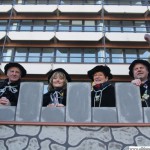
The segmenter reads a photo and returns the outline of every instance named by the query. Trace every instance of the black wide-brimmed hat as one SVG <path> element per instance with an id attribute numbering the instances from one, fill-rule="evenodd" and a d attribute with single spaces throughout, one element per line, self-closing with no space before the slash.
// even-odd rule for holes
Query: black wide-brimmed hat
<path id="1" fill-rule="evenodd" d="M 142 64 L 147 67 L 149 74 L 150 72 L 150 63 L 148 61 L 144 60 L 135 60 L 130 64 L 129 69 L 129 74 L 132 78 L 133 76 L 133 69 L 136 64 Z"/>
<path id="2" fill-rule="evenodd" d="M 92 69 L 88 71 L 88 76 L 93 82 L 93 75 L 97 72 L 103 72 L 105 76 L 107 76 L 109 80 L 113 78 L 113 74 L 112 76 L 111 71 L 109 67 L 107 66 L 99 65 L 97 66 Z"/>
<path id="3" fill-rule="evenodd" d="M 63 69 L 62 68 L 58 68 L 54 70 L 52 70 L 49 72 L 47 73 L 49 74 L 48 77 L 48 84 L 49 82 L 49 81 L 52 76 L 55 72 L 59 72 L 64 73 L 68 82 L 71 82 L 71 78 L 69 74 Z"/>
<path id="4" fill-rule="evenodd" d="M 8 69 L 12 67 L 16 67 L 19 68 L 20 72 L 21 70 L 21 77 L 24 77 L 26 75 L 26 71 L 24 67 L 18 63 L 9 63 L 5 65 L 4 70 L 6 76 L 7 74 Z"/>

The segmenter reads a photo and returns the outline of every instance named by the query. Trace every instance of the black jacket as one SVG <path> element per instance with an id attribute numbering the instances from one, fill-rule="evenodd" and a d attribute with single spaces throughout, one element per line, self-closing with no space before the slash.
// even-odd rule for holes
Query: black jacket
<path id="1" fill-rule="evenodd" d="M 140 90 L 142 102 L 142 107 L 150 107 L 150 80 L 146 81 L 143 85 L 140 86 Z"/>
<path id="2" fill-rule="evenodd" d="M 93 85 L 93 90 L 91 92 L 91 103 L 92 107 L 115 107 L 115 90 L 113 85 L 112 85 L 108 82 L 105 83 L 100 85 L 100 87 L 94 86 Z"/>
<path id="3" fill-rule="evenodd" d="M 66 90 L 62 89 L 58 88 L 60 89 L 54 89 L 48 92 L 43 95 L 43 106 L 47 106 L 49 104 L 55 103 L 53 104 L 57 103 L 62 104 L 65 106 L 66 106 Z"/>
<path id="4" fill-rule="evenodd" d="M 12 83 L 8 84 L 8 79 L 4 80 L 0 85 L 0 99 L 2 97 L 6 97 L 8 100 L 9 98 L 9 100 L 11 104 L 11 106 L 16 106 L 18 101 L 19 92 L 20 86 L 20 80 Z"/>

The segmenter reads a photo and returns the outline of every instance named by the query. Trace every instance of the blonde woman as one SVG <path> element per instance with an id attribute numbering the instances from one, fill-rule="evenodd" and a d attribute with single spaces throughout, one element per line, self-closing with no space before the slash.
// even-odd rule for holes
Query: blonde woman
<path id="1" fill-rule="evenodd" d="M 67 72 L 63 69 L 61 68 L 57 68 L 59 69 L 56 69 L 50 72 L 49 76 L 48 77 L 48 83 L 49 83 L 48 87 L 48 91 L 45 95 L 44 93 L 43 100 L 43 106 L 52 107 L 62 107 L 66 105 L 66 94 L 67 82 L 71 82 L 71 78 Z"/>

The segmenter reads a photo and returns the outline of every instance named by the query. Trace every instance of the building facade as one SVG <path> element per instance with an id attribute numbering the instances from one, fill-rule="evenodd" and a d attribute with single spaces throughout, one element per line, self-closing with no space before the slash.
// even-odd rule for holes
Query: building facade
<path id="1" fill-rule="evenodd" d="M 116 82 L 123 81 L 129 81 L 131 80 L 128 75 L 128 68 L 130 63 L 135 59 L 142 59 L 149 60 L 150 55 L 149 44 L 145 41 L 144 36 L 150 29 L 150 23 L 149 10 L 150 8 L 148 0 L 89 0 L 0 0 L 0 32 L 1 72 L 3 72 L 4 65 L 8 62 L 20 62 L 27 70 L 28 74 L 25 80 L 36 81 L 43 81 L 47 82 L 47 73 L 52 69 L 61 67 L 68 71 L 71 74 L 73 81 L 89 81 L 87 77 L 87 71 L 99 64 L 106 65 L 110 67 L 114 77 L 112 81 Z M 1 79 L 6 78 L 2 73 Z"/>

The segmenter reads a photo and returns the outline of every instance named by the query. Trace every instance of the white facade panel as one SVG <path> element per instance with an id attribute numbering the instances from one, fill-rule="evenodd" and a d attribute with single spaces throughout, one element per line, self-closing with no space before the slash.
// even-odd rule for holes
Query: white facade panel
<path id="1" fill-rule="evenodd" d="M 8 35 L 8 37 L 12 40 L 24 41 L 22 40 L 26 41 L 30 41 L 28 40 L 35 41 L 39 41 L 37 40 L 44 41 L 48 41 L 52 39 L 53 37 L 54 39 L 54 32 L 9 32 Z"/>
<path id="2" fill-rule="evenodd" d="M 108 33 L 108 31 L 105 35 L 108 40 L 113 41 L 124 41 L 139 42 L 146 42 L 144 38 L 145 33 L 120 33 L 116 32 L 118 33 L 114 32 L 116 33 L 112 32 L 114 33 Z"/>
<path id="3" fill-rule="evenodd" d="M 99 41 L 102 37 L 103 36 L 102 33 L 94 32 L 56 32 L 56 38 L 61 41 Z"/>
<path id="4" fill-rule="evenodd" d="M 102 6 L 100 5 L 59 5 L 58 8 L 60 12 L 72 13 L 70 12 L 75 13 L 95 13 L 99 12 L 102 8 Z"/>
<path id="5" fill-rule="evenodd" d="M 14 8 L 17 12 L 24 13 L 31 13 L 29 12 L 36 13 L 49 13 L 53 12 L 57 9 L 57 5 L 15 5 Z"/>
<path id="6" fill-rule="evenodd" d="M 147 10 L 147 6 L 134 6 L 120 5 L 115 6 L 117 5 L 105 5 L 104 8 L 108 13 L 129 13 L 140 14 L 144 14 Z"/>
<path id="7" fill-rule="evenodd" d="M 0 5 L 0 13 L 5 13 L 11 10 L 12 6 L 13 5 Z"/>
<path id="8" fill-rule="evenodd" d="M 0 40 L 4 38 L 5 37 L 6 33 L 5 31 L 0 31 Z"/>

